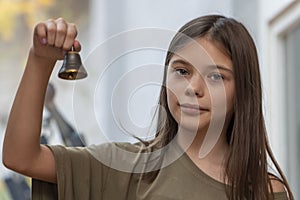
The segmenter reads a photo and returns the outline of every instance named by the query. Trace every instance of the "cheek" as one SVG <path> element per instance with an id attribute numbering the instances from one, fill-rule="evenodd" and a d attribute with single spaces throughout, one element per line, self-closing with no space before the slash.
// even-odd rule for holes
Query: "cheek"
<path id="1" fill-rule="evenodd" d="M 218 89 L 220 90 L 215 90 L 210 93 L 211 97 L 211 105 L 213 116 L 220 118 L 221 117 L 225 117 L 229 115 L 233 112 L 234 90 L 234 88 L 232 87 L 225 86 L 225 87 Z"/>
<path id="2" fill-rule="evenodd" d="M 175 93 L 168 89 L 167 90 L 167 98 L 168 108 L 172 116 L 175 120 L 178 124 L 179 123 L 181 118 L 181 114 L 178 104 L 178 99 Z"/>
<path id="3" fill-rule="evenodd" d="M 167 100 L 170 107 L 172 105 L 176 103 L 174 102 L 178 102 L 178 98 L 176 97 L 180 97 L 177 95 L 180 95 L 181 91 L 181 90 L 178 86 L 178 82 L 175 81 L 171 79 L 167 79 L 166 85 L 167 89 Z"/>
<path id="4" fill-rule="evenodd" d="M 227 96 L 224 89 L 220 88 L 221 89 L 215 89 L 209 90 L 210 95 L 210 99 L 211 107 L 213 111 L 215 110 L 217 111 L 227 106 Z"/>
<path id="5" fill-rule="evenodd" d="M 172 113 L 174 109 L 176 104 L 177 104 L 178 100 L 175 93 L 173 93 L 175 92 L 169 89 L 167 89 L 167 101 L 169 108 L 171 112 Z"/>

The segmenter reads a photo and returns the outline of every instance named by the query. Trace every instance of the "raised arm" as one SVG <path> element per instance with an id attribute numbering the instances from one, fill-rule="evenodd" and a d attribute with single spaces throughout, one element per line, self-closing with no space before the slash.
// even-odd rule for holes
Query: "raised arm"
<path id="1" fill-rule="evenodd" d="M 50 182 L 56 182 L 56 174 L 54 157 L 49 148 L 40 144 L 40 135 L 41 131 L 43 107 L 46 90 L 50 75 L 57 60 L 63 59 L 64 55 L 73 45 L 76 51 L 80 51 L 80 43 L 75 40 L 77 33 L 76 25 L 67 22 L 60 18 L 39 23 L 34 27 L 33 44 L 30 50 L 25 70 L 13 103 L 6 130 L 3 147 L 3 164 L 10 169 L 30 177 Z"/>

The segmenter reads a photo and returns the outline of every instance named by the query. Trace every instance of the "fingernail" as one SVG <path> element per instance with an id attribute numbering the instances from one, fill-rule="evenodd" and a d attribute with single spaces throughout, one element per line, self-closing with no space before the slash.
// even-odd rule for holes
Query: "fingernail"
<path id="1" fill-rule="evenodd" d="M 47 39 L 46 38 L 42 38 L 42 44 L 47 44 Z"/>

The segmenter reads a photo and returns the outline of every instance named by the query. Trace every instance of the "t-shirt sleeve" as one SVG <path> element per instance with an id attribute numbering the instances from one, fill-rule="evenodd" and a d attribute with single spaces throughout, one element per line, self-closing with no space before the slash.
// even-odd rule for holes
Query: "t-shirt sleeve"
<path id="1" fill-rule="evenodd" d="M 279 193 L 274 193 L 274 200 L 288 200 L 288 197 L 286 192 L 277 192 Z"/>
<path id="2" fill-rule="evenodd" d="M 57 184 L 50 183 L 42 181 L 36 179 L 32 179 L 32 200 L 54 200 L 58 199 L 58 195 Z"/>
<path id="3" fill-rule="evenodd" d="M 57 180 L 57 184 L 52 184 L 37 180 L 33 180 L 32 189 L 32 199 L 35 200 L 66 199 L 94 199 L 94 197 L 98 197 L 98 199 L 101 199 L 102 186 L 106 175 L 107 167 L 103 165 L 97 160 L 83 147 L 75 147 L 53 146 L 49 146 L 54 155 L 56 164 Z"/>
<path id="4" fill-rule="evenodd" d="M 133 177 L 132 173 L 137 166 L 136 164 L 139 160 L 140 145 L 135 145 L 128 143 L 103 143 L 105 144 L 94 145 L 87 147 L 77 147 L 53 146 L 49 146 L 49 147 L 53 153 L 55 159 L 57 178 L 57 184 L 44 183 L 43 181 L 33 180 L 32 196 L 34 200 L 44 200 L 57 199 L 61 200 L 70 199 L 74 200 L 91 199 L 95 199 L 99 200 L 104 199 L 126 199 L 128 188 Z M 133 156 L 129 157 L 127 152 Z"/>

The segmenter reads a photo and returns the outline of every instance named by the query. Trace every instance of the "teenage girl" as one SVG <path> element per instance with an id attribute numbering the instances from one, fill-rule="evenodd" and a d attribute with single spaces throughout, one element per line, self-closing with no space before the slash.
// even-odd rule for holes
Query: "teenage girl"
<path id="1" fill-rule="evenodd" d="M 40 144 L 40 137 L 44 99 L 48 81 L 56 61 L 63 59 L 65 53 L 73 46 L 76 51 L 81 51 L 81 45 L 76 39 L 77 31 L 76 26 L 60 18 L 39 23 L 34 27 L 33 44 L 29 53 L 27 64 L 12 107 L 6 131 L 3 147 L 3 162 L 5 166 L 17 172 L 41 181 L 33 185 L 33 198 L 46 199 L 56 198 L 63 199 L 228 199 L 236 200 L 247 199 L 263 200 L 270 199 L 294 199 L 289 186 L 269 147 L 262 108 L 262 92 L 258 59 L 255 44 L 245 27 L 234 19 L 216 15 L 209 15 L 197 18 L 187 23 L 180 29 L 171 42 L 166 56 L 163 82 L 159 98 L 158 123 L 156 137 L 150 141 L 142 141 L 136 144 L 114 143 L 82 148 L 76 147 L 68 148 L 61 146 L 45 146 Z M 115 149 L 122 149 L 136 153 L 137 157 L 145 152 L 154 152 L 165 148 L 175 141 L 175 149 L 184 150 L 171 164 L 163 165 L 166 156 L 170 150 L 160 152 L 155 170 L 143 171 L 121 171 L 106 163 L 102 163 L 94 154 L 98 152 L 110 159 L 108 163 L 127 162 L 127 157 Z M 268 159 L 272 162 L 278 173 L 278 177 L 268 172 Z M 136 167 L 141 158 L 131 162 Z"/>

